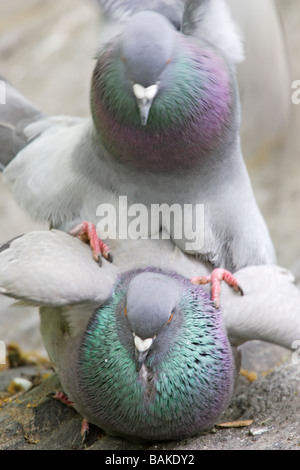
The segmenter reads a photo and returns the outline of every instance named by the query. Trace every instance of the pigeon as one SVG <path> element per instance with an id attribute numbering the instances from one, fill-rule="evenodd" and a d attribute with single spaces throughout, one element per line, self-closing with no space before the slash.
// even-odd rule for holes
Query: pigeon
<path id="1" fill-rule="evenodd" d="M 199 270 L 199 263 L 173 246 L 171 240 L 135 240 L 139 256 L 134 261 L 130 251 L 124 251 L 121 241 L 116 241 L 113 248 L 123 256 L 122 263 L 109 263 L 105 259 L 101 270 L 97 266 L 87 245 L 62 231 L 48 230 L 28 233 L 6 244 L 0 255 L 0 293 L 18 299 L 22 305 L 27 303 L 40 307 L 41 329 L 42 337 L 50 358 L 55 365 L 63 388 L 55 397 L 74 407 L 84 419 L 83 427 L 86 432 L 88 422 L 94 424 L 109 434 L 132 440 L 153 441 L 184 438 L 211 428 L 231 400 L 239 364 L 238 346 L 249 340 L 256 339 L 273 342 L 289 348 L 300 333 L 300 294 L 289 272 L 277 266 L 248 266 L 235 274 L 248 295 L 236 296 L 226 284 L 222 290 L 220 309 L 215 308 L 205 288 L 191 283 L 184 274 Z"/>
<path id="2" fill-rule="evenodd" d="M 1 103 L 0 122 L 0 138 L 1 146 L 0 169 L 2 172 L 5 167 L 17 154 L 23 147 L 27 145 L 27 138 L 24 133 L 24 129 L 27 125 L 44 117 L 45 115 L 31 104 L 28 100 L 11 85 L 4 77 L 0 76 L 0 81 L 4 88 L 4 95 L 9 97 L 9 106 L 6 106 L 6 98 L 5 103 Z"/>
<path id="3" fill-rule="evenodd" d="M 223 0 L 189 1 L 183 2 L 162 2 L 134 2 L 101 1 L 107 21 L 102 35 L 91 82 L 91 117 L 82 119 L 65 116 L 42 118 L 23 129 L 29 142 L 3 171 L 4 180 L 11 189 L 17 201 L 35 220 L 89 239 L 96 259 L 109 256 L 111 238 L 131 238 L 130 232 L 120 228 L 123 213 L 122 198 L 126 197 L 129 209 L 128 226 L 138 205 L 148 211 L 133 236 L 138 238 L 159 237 L 162 230 L 166 230 L 176 246 L 187 253 L 218 268 L 232 272 L 248 265 L 275 263 L 276 255 L 266 224 L 257 205 L 240 147 L 239 129 L 240 121 L 240 105 L 234 67 L 243 59 L 242 45 L 237 29 Z M 115 219 L 104 230 L 103 214 L 109 205 L 110 213 L 116 213 Z M 148 224 L 153 206 L 159 209 L 158 218 Z M 6 105 L 10 106 L 9 92 Z"/>

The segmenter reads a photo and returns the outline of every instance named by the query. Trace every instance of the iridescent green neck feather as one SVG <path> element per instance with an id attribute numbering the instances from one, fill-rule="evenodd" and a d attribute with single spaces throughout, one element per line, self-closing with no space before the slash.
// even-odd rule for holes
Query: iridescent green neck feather
<path id="1" fill-rule="evenodd" d="M 182 311 L 162 331 L 157 337 L 142 369 L 138 373 L 135 366 L 133 338 L 124 310 L 126 295 L 126 283 L 121 281 L 114 293 L 110 302 L 95 312 L 83 337 L 78 364 L 79 387 L 95 424 L 112 434 L 141 439 L 169 439 L 191 435 L 201 430 L 209 428 L 226 405 L 231 396 L 234 378 L 234 367 L 231 350 L 223 328 L 220 312 L 214 309 L 209 299 L 199 287 L 187 283 L 180 306 Z"/>

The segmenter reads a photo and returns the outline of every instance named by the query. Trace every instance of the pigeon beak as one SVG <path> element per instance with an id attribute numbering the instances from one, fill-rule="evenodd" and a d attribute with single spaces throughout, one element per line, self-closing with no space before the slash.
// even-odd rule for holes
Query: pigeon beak
<path id="1" fill-rule="evenodd" d="M 144 340 L 139 337 L 136 335 L 134 335 L 134 342 L 136 350 L 135 349 L 136 355 L 136 370 L 139 372 L 148 354 L 150 348 L 153 342 L 154 338 L 148 338 Z"/>
<path id="2" fill-rule="evenodd" d="M 148 119 L 149 113 L 154 99 L 157 94 L 158 90 L 158 84 L 152 85 L 146 88 L 139 84 L 133 84 L 133 92 L 136 98 L 140 113 L 141 123 L 144 126 L 146 126 Z"/>
<path id="3" fill-rule="evenodd" d="M 139 109 L 141 121 L 142 126 L 146 126 L 148 119 L 149 113 L 152 105 L 152 101 L 149 101 L 149 100 L 145 102 L 138 102 Z"/>

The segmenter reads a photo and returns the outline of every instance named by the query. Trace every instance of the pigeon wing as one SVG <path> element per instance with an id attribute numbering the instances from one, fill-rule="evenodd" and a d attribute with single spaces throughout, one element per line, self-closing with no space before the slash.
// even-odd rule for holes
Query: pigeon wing
<path id="1" fill-rule="evenodd" d="M 0 293 L 26 302 L 34 305 L 60 307 L 85 303 L 100 304 L 108 298 L 117 275 L 113 266 L 104 260 L 101 268 L 94 260 L 90 249 L 86 244 L 64 232 L 53 230 L 49 231 L 35 231 L 19 237 L 3 246 L 0 253 Z"/>
<path id="2" fill-rule="evenodd" d="M 244 296 L 238 295 L 224 283 L 222 284 L 221 305 L 229 338 L 232 344 L 238 345 L 250 340 L 260 340 L 277 344 L 291 349 L 294 342 L 300 339 L 300 291 L 294 282 L 294 278 L 290 271 L 276 265 L 263 265 L 259 266 L 248 266 L 234 274 L 244 292 Z"/>

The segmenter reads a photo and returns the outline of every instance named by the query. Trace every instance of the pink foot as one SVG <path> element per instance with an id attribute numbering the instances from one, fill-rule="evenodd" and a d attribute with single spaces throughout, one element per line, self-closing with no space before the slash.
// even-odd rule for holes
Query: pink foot
<path id="1" fill-rule="evenodd" d="M 62 392 L 58 391 L 60 392 L 56 392 L 53 396 L 53 398 L 68 406 L 72 408 L 74 407 L 74 402 L 70 401 L 67 395 L 66 395 Z M 86 418 L 82 419 L 81 431 L 80 433 L 82 437 L 82 442 L 85 443 L 89 433 L 89 424 Z"/>
<path id="2" fill-rule="evenodd" d="M 81 434 L 83 443 L 85 442 L 88 436 L 89 432 L 89 424 L 86 418 L 83 418 L 81 428 Z"/>
<path id="3" fill-rule="evenodd" d="M 208 283 L 212 283 L 212 300 L 217 308 L 219 308 L 220 302 L 221 282 L 224 281 L 233 288 L 236 292 L 240 292 L 240 294 L 244 296 L 243 291 L 239 285 L 237 280 L 232 274 L 232 273 L 225 269 L 217 268 L 212 271 L 210 275 L 208 276 L 193 277 L 191 280 L 192 283 L 198 285 L 203 285 Z"/>
<path id="4" fill-rule="evenodd" d="M 73 407 L 74 405 L 74 403 L 73 402 L 69 400 L 68 396 L 66 395 L 62 392 L 56 392 L 53 396 L 53 398 L 70 407 Z"/>
<path id="5" fill-rule="evenodd" d="M 102 256 L 110 262 L 112 262 L 112 256 L 110 253 L 110 248 L 102 240 L 98 238 L 95 226 L 91 222 L 85 221 L 73 228 L 70 233 L 74 236 L 79 236 L 82 241 L 89 243 L 93 252 L 93 256 L 96 262 L 98 262 L 101 266 L 101 258 Z"/>

